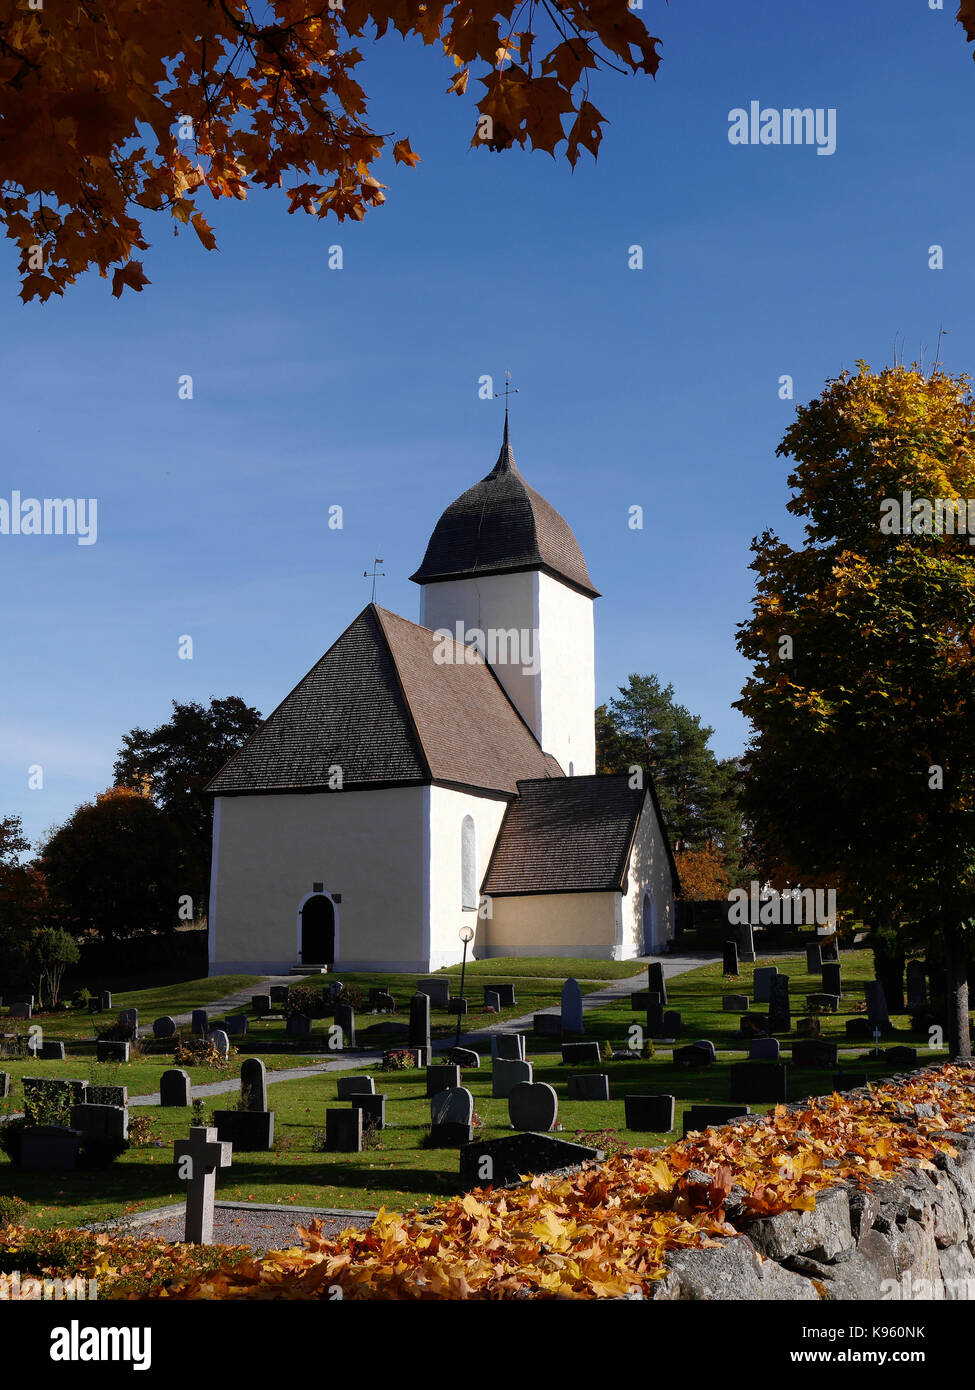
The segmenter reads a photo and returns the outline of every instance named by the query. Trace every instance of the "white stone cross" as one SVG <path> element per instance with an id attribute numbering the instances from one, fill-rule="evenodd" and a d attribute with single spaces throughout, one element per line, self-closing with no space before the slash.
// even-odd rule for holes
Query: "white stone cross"
<path id="1" fill-rule="evenodd" d="M 173 1146 L 178 1178 L 188 1182 L 184 1235 L 184 1242 L 203 1244 L 212 1242 L 214 1207 L 217 1168 L 230 1167 L 232 1148 L 231 1143 L 218 1141 L 216 1127 L 191 1126 L 188 1140 L 177 1140 Z"/>

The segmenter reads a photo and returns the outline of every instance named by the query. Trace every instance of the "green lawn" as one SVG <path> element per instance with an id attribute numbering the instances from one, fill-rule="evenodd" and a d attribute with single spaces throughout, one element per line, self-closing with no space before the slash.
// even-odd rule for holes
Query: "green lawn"
<path id="1" fill-rule="evenodd" d="M 232 975 L 207 977 L 143 989 L 113 993 L 112 1010 L 91 1014 L 86 1010 L 75 1009 L 54 1013 L 37 1013 L 30 1022 L 39 1023 L 52 1039 L 89 1038 L 113 1023 L 123 1009 L 135 1008 L 139 1010 L 140 1026 L 149 1025 L 158 1017 L 190 1012 L 197 1007 L 204 1007 L 216 1000 L 241 990 L 257 986 L 263 977 L 250 975 Z M 0 1010 L 0 1031 L 27 1031 L 28 1021 L 10 1018 L 7 1006 Z"/>

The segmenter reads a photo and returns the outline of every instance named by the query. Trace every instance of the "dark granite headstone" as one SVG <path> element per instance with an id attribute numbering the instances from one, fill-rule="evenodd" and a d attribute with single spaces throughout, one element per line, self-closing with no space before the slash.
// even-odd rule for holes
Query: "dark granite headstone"
<path id="1" fill-rule="evenodd" d="M 470 1049 L 454 1047 L 449 1054 L 451 1062 L 463 1068 L 479 1069 L 480 1065 L 480 1055 L 475 1051 Z"/>
<path id="2" fill-rule="evenodd" d="M 96 1046 L 96 1061 L 101 1062 L 128 1062 L 130 1044 L 126 1042 L 110 1041 L 97 1041 Z"/>
<path id="3" fill-rule="evenodd" d="M 341 1110 L 335 1109 L 326 1109 L 326 1150 L 333 1152 L 361 1152 L 363 1141 L 363 1115 L 360 1109 Z"/>
<path id="4" fill-rule="evenodd" d="M 128 1138 L 128 1110 L 122 1107 L 85 1103 L 71 1107 L 70 1116 L 70 1127 L 81 1132 L 86 1139 L 121 1141 Z"/>
<path id="5" fill-rule="evenodd" d="M 469 1003 L 468 999 L 461 997 L 452 997 L 447 1002 L 447 1013 L 460 1016 L 466 1016 L 469 1011 Z"/>
<path id="6" fill-rule="evenodd" d="M 310 1017 L 301 1013 L 294 1013 L 288 1017 L 286 1025 L 286 1034 L 295 1037 L 306 1037 L 310 1035 L 312 1030 L 312 1021 Z"/>
<path id="7" fill-rule="evenodd" d="M 76 1167 L 77 1153 L 83 1137 L 80 1131 L 56 1126 L 32 1126 L 22 1132 L 19 1165 L 21 1169 L 31 1171 L 62 1170 L 72 1170 Z"/>
<path id="8" fill-rule="evenodd" d="M 916 959 L 908 962 L 906 969 L 907 1003 L 908 1009 L 923 1007 L 927 1002 L 927 983 L 925 962 Z"/>
<path id="9" fill-rule="evenodd" d="M 562 1038 L 562 1022 L 559 1014 L 534 1014 L 533 1019 L 533 1034 L 538 1037 L 549 1037 Z"/>
<path id="10" fill-rule="evenodd" d="M 163 1016 L 154 1020 L 152 1027 L 153 1029 L 153 1034 L 156 1039 L 165 1039 L 175 1036 L 177 1029 L 175 1021 L 171 1016 Z"/>
<path id="11" fill-rule="evenodd" d="M 191 1026 L 193 1034 L 197 1036 L 204 1035 L 209 1031 L 208 1014 L 205 1008 L 193 1009 L 191 1016 Z"/>
<path id="12" fill-rule="evenodd" d="M 668 1002 L 665 980 L 662 963 L 654 961 L 648 964 L 648 990 L 659 994 L 661 1003 L 665 1006 Z"/>
<path id="13" fill-rule="evenodd" d="M 886 1061 L 897 1064 L 916 1063 L 918 1059 L 917 1048 L 899 1045 L 885 1049 L 883 1056 Z"/>
<path id="14" fill-rule="evenodd" d="M 773 1033 L 786 1033 L 791 1031 L 791 1013 L 789 993 L 789 977 L 784 974 L 778 974 L 771 984 L 768 1023 L 768 1032 Z"/>
<path id="15" fill-rule="evenodd" d="M 286 985 L 272 985 L 269 992 L 272 1004 L 283 1005 L 287 1004 L 290 986 Z"/>
<path id="16" fill-rule="evenodd" d="M 563 1043 L 561 1049 L 562 1062 L 571 1065 L 588 1064 L 598 1064 L 601 1059 L 599 1042 L 590 1042 Z"/>
<path id="17" fill-rule="evenodd" d="M 128 1094 L 127 1087 L 110 1085 L 94 1084 L 87 1084 L 85 1103 L 126 1108 L 128 1105 Z"/>
<path id="18" fill-rule="evenodd" d="M 837 996 L 842 996 L 842 968 L 839 963 L 825 962 L 822 967 L 822 993 Z"/>
<path id="19" fill-rule="evenodd" d="M 513 984 L 498 983 L 493 987 L 498 996 L 502 1008 L 514 1007 L 516 1004 L 515 989 Z"/>
<path id="20" fill-rule="evenodd" d="M 36 1053 L 36 1057 L 42 1060 L 66 1060 L 66 1051 L 64 1042 L 52 1041 L 42 1043 Z"/>
<path id="21" fill-rule="evenodd" d="M 751 922 L 745 922 L 738 925 L 738 937 L 739 957 L 741 961 L 750 963 L 755 961 L 756 957 L 753 928 Z"/>
<path id="22" fill-rule="evenodd" d="M 0 1100 L 7 1098 L 10 1094 L 11 1086 L 11 1074 L 0 1070 Z"/>
<path id="23" fill-rule="evenodd" d="M 99 997 L 100 1011 L 105 1012 L 112 1010 L 112 994 L 108 991 L 103 991 Z"/>
<path id="24" fill-rule="evenodd" d="M 715 1061 L 715 1055 L 713 1050 L 708 1050 L 695 1044 L 673 1049 L 673 1060 L 675 1065 L 691 1069 L 701 1069 L 713 1065 Z"/>
<path id="25" fill-rule="evenodd" d="M 223 1030 L 227 1033 L 228 1037 L 238 1037 L 247 1035 L 248 1025 L 248 1019 L 246 1015 L 238 1014 L 227 1016 L 224 1020 Z"/>
<path id="26" fill-rule="evenodd" d="M 680 1012 L 673 1010 L 665 1010 L 663 1017 L 663 1036 L 668 1037 L 675 1037 L 679 1036 L 682 1030 L 682 1017 Z"/>
<path id="27" fill-rule="evenodd" d="M 428 1142 L 430 1149 L 459 1149 L 464 1145 L 472 1142 L 474 1131 L 472 1125 L 449 1122 L 440 1124 L 431 1124 Z"/>
<path id="28" fill-rule="evenodd" d="M 755 1004 L 762 1003 L 769 1004 L 771 995 L 771 983 L 778 973 L 776 967 L 759 967 L 754 971 L 753 982 L 753 996 Z"/>
<path id="29" fill-rule="evenodd" d="M 524 1034 L 516 1034 L 496 1033 L 491 1035 L 491 1043 L 492 1057 L 507 1060 L 526 1061 L 526 1047 Z"/>
<path id="30" fill-rule="evenodd" d="M 274 1112 L 251 1110 L 213 1110 L 213 1120 L 218 1132 L 218 1140 L 231 1143 L 234 1152 L 269 1152 L 273 1150 L 274 1138 Z"/>
<path id="31" fill-rule="evenodd" d="M 854 1017 L 845 1021 L 845 1031 L 848 1038 L 869 1039 L 872 1034 L 872 1028 L 868 1019 L 864 1017 Z"/>
<path id="32" fill-rule="evenodd" d="M 554 1128 L 558 1113 L 558 1100 L 554 1088 L 547 1083 L 531 1082 L 519 1082 L 512 1087 L 507 1097 L 509 1117 L 512 1128 L 522 1131 L 547 1132 Z"/>
<path id="33" fill-rule="evenodd" d="M 364 1125 L 373 1127 L 380 1130 L 385 1127 L 385 1111 L 386 1095 L 359 1093 L 349 1097 L 352 1108 L 362 1110 L 364 1118 Z"/>
<path id="34" fill-rule="evenodd" d="M 412 998 L 410 1004 L 408 1042 L 410 1046 L 421 1047 L 427 1047 L 431 1046 L 430 1027 L 430 997 L 423 993 L 416 993 Z"/>
<path id="35" fill-rule="evenodd" d="M 355 1020 L 354 1009 L 348 1004 L 336 1004 L 334 1008 L 334 1024 L 341 1029 L 344 1048 L 352 1048 L 356 1046 Z"/>
<path id="36" fill-rule="evenodd" d="M 817 1038 L 797 1039 L 792 1046 L 792 1062 L 795 1067 L 829 1068 L 834 1069 L 838 1066 L 838 1047 L 836 1043 Z"/>
<path id="37" fill-rule="evenodd" d="M 572 1101 L 606 1101 L 610 1100 L 609 1081 L 609 1075 L 600 1073 L 575 1073 L 568 1078 L 568 1099 Z"/>
<path id="38" fill-rule="evenodd" d="M 436 1063 L 426 1069 L 426 1096 L 431 1097 L 442 1091 L 459 1088 L 461 1083 L 460 1066 L 453 1064 Z"/>
<path id="39" fill-rule="evenodd" d="M 821 944 L 817 941 L 806 946 L 806 965 L 807 973 L 812 974 L 819 974 L 822 970 L 823 965 Z"/>
<path id="40" fill-rule="evenodd" d="M 731 1065 L 730 1069 L 731 1095 L 733 1101 L 751 1101 L 771 1104 L 787 1102 L 787 1064 L 779 1062 L 759 1062 L 750 1061 Z"/>
<path id="41" fill-rule="evenodd" d="M 164 1107 L 185 1107 L 191 1104 L 191 1084 L 189 1073 L 183 1069 L 172 1069 L 163 1073 L 160 1082 L 160 1105 Z"/>
<path id="42" fill-rule="evenodd" d="M 737 976 L 739 972 L 738 947 L 736 941 L 725 941 L 723 948 L 723 974 L 726 976 Z"/>
<path id="43" fill-rule="evenodd" d="M 241 1085 L 241 1102 L 244 1108 L 249 1111 L 262 1112 L 268 1110 L 266 1066 L 259 1058 L 249 1057 L 242 1062 L 240 1075 Z"/>
<path id="44" fill-rule="evenodd" d="M 271 999 L 269 994 L 260 994 L 251 996 L 251 1006 L 252 1010 L 259 1018 L 271 1012 Z"/>
<path id="45" fill-rule="evenodd" d="M 769 1062 L 778 1062 L 780 1058 L 780 1045 L 777 1039 L 771 1038 L 755 1038 L 750 1042 L 749 1051 L 749 1059 L 754 1061 Z"/>
<path id="46" fill-rule="evenodd" d="M 574 1143 L 545 1134 L 530 1132 L 489 1140 L 476 1140 L 460 1149 L 460 1182 L 464 1191 L 480 1187 L 520 1184 L 523 1175 L 543 1174 L 591 1161 L 601 1161 L 604 1157 L 603 1151 Z"/>
<path id="47" fill-rule="evenodd" d="M 841 1000 L 839 995 L 822 992 L 806 994 L 806 1004 L 808 1009 L 831 1014 L 836 1013 L 839 1009 Z"/>
<path id="48" fill-rule="evenodd" d="M 731 994 L 722 997 L 722 1007 L 724 1012 L 744 1012 L 748 1010 L 749 1006 L 749 999 L 747 995 Z"/>
<path id="49" fill-rule="evenodd" d="M 501 1007 L 500 998 L 496 990 L 485 988 L 484 995 L 484 1009 L 488 1011 L 492 1011 L 497 1013 L 501 1011 Z"/>
<path id="50" fill-rule="evenodd" d="M 838 941 L 835 934 L 828 937 L 822 938 L 820 942 L 821 950 L 821 958 L 824 963 L 831 962 L 838 962 L 840 958 L 839 951 Z"/>
<path id="51" fill-rule="evenodd" d="M 657 1003 L 650 1005 L 647 1009 L 647 1033 L 652 1038 L 662 1037 L 665 1033 L 663 1004 Z"/>
<path id="52" fill-rule="evenodd" d="M 883 986 L 879 981 L 873 981 L 864 986 L 867 1007 L 868 1021 L 872 1029 L 878 1027 L 882 1030 L 889 1028 L 889 1016 Z"/>
<path id="53" fill-rule="evenodd" d="M 625 1125 L 627 1129 L 642 1132 L 669 1133 L 674 1129 L 675 1099 L 674 1095 L 625 1095 L 624 1099 Z"/>

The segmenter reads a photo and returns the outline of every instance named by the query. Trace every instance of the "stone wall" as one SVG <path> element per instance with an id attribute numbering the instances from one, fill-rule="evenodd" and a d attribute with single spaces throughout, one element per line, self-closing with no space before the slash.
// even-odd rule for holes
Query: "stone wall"
<path id="1" fill-rule="evenodd" d="M 741 1234 L 710 1248 L 678 1250 L 669 1254 L 667 1276 L 655 1287 L 654 1298 L 668 1300 L 975 1300 L 975 1124 L 961 1132 L 947 1130 L 944 1135 L 958 1151 L 956 1159 L 939 1153 L 932 1172 L 916 1161 L 908 1163 L 892 1181 L 873 1180 L 865 1191 L 853 1180 L 819 1193 L 814 1211 L 787 1211 L 773 1216 L 753 1217 L 742 1206 L 743 1189 L 734 1188 L 726 1205 L 726 1218 Z M 908 1081 L 924 1073 L 890 1079 Z M 806 1109 L 808 1100 L 788 1109 Z M 904 1118 L 909 1120 L 912 1111 L 904 1105 Z"/>

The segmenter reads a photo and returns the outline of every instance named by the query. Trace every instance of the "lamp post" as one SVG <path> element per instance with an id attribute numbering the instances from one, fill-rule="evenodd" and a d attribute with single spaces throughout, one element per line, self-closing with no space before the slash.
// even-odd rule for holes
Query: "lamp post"
<path id="1" fill-rule="evenodd" d="M 473 928 L 467 924 L 460 928 L 458 935 L 463 944 L 463 949 L 462 971 L 460 989 L 460 997 L 464 998 L 464 988 L 466 965 L 467 948 L 475 933 Z M 457 1022 L 457 1029 L 455 1043 L 455 1047 L 459 1047 L 460 1043 L 462 1015 L 458 1009 Z"/>

